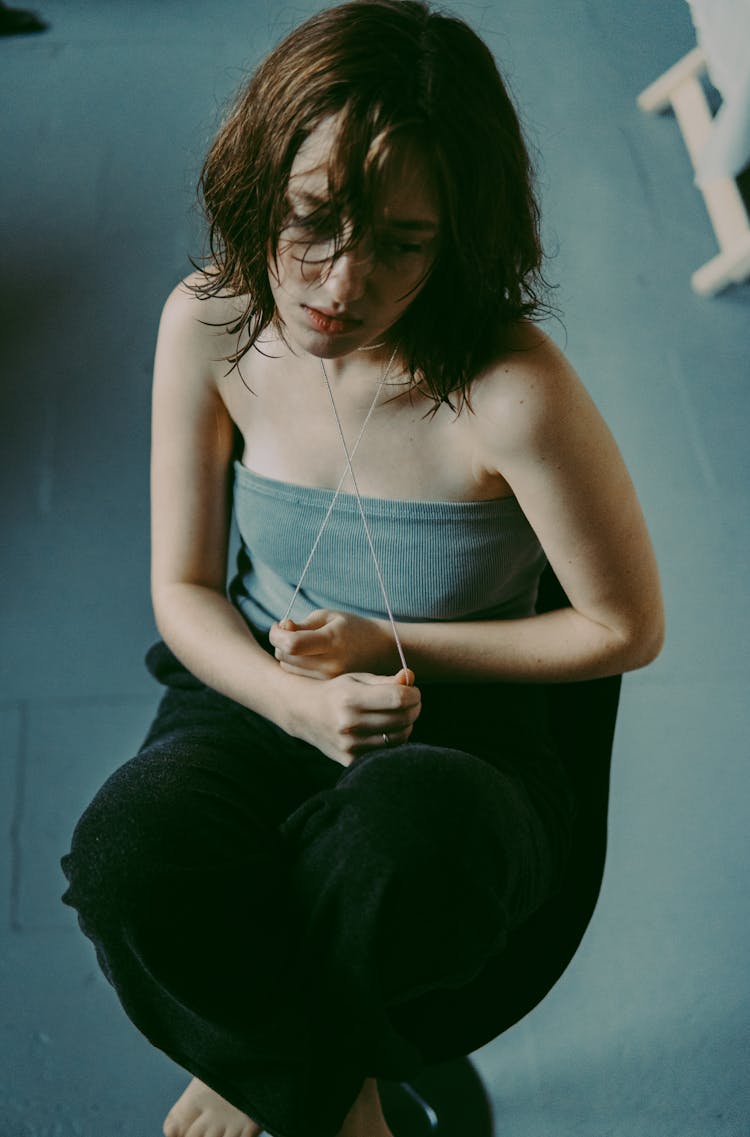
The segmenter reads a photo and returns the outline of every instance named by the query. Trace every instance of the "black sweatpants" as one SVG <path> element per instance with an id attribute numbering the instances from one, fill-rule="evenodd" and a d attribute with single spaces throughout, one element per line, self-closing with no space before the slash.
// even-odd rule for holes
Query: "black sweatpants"
<path id="1" fill-rule="evenodd" d="M 510 934 L 557 888 L 564 868 L 575 806 L 566 777 L 547 737 L 543 686 L 438 684 L 423 687 L 423 708 L 408 745 L 372 751 L 346 769 L 263 718 L 200 684 L 160 642 L 148 654 L 149 669 L 168 688 L 140 753 L 111 776 L 79 821 L 63 868 L 70 884 L 63 901 L 73 907 L 128 1015 L 150 1041 L 258 1122 L 274 1137 L 334 1137 L 367 1076 L 405 1080 L 425 1064 L 470 1052 L 487 1041 L 488 1007 L 477 1007 L 477 1035 L 472 1035 L 472 1006 L 461 1007 L 461 1030 L 430 1004 L 448 989 L 459 992 L 502 952 Z M 503 1029 L 503 1006 L 497 1005 L 497 1034 Z"/>

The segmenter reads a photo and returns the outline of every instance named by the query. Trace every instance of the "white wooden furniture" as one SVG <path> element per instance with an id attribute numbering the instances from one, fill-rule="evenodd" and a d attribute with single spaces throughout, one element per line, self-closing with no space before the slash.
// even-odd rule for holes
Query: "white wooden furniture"
<path id="1" fill-rule="evenodd" d="M 703 195 L 720 249 L 718 254 L 692 274 L 692 288 L 700 295 L 714 295 L 733 282 L 740 282 L 750 276 L 750 219 L 734 176 L 750 157 L 746 152 L 750 105 L 750 0 L 690 0 L 700 43 L 641 93 L 637 101 L 643 111 L 654 113 L 673 108 L 696 174 L 696 183 Z M 706 71 L 726 102 L 719 116 L 712 117 L 701 78 Z M 716 137 L 718 126 L 722 137 Z"/>

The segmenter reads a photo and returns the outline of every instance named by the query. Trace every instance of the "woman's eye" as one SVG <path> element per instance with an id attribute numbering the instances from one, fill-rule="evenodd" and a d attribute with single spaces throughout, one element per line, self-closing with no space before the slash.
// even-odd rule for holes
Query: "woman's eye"
<path id="1" fill-rule="evenodd" d="M 317 210 L 309 214 L 302 214 L 291 210 L 284 227 L 290 240 L 302 243 L 315 244 L 329 243 L 336 240 L 338 231 L 335 217 Z M 405 240 L 398 234 L 383 233 L 374 237 L 374 252 L 377 259 L 388 264 L 411 257 L 425 256 L 429 244 L 422 241 Z"/>
<path id="2" fill-rule="evenodd" d="M 332 234 L 332 225 L 326 218 L 315 215 L 305 215 L 291 214 L 288 219 L 286 224 L 286 228 L 308 236 L 331 238 Z"/>
<path id="3" fill-rule="evenodd" d="M 386 254 L 392 256 L 396 255 L 403 256 L 421 254 L 425 252 L 425 247 L 423 243 L 409 242 L 402 241 L 396 238 L 386 238 L 381 243 L 381 247 Z"/>

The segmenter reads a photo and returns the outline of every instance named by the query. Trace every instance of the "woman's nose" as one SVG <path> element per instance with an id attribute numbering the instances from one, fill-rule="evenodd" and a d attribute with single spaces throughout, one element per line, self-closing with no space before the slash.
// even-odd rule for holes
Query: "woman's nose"
<path id="1" fill-rule="evenodd" d="M 373 256 L 362 244 L 335 256 L 328 273 L 326 281 L 331 299 L 343 303 L 348 303 L 361 298 L 364 294 L 369 276 L 373 268 Z"/>

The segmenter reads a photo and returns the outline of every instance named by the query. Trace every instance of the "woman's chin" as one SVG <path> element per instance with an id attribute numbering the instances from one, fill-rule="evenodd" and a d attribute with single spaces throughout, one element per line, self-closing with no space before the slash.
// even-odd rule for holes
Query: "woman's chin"
<path id="1" fill-rule="evenodd" d="M 317 358 L 326 359 L 334 359 L 341 358 L 354 352 L 374 341 L 372 336 L 355 331 L 344 333 L 327 334 L 307 330 L 294 338 L 303 351 Z"/>

